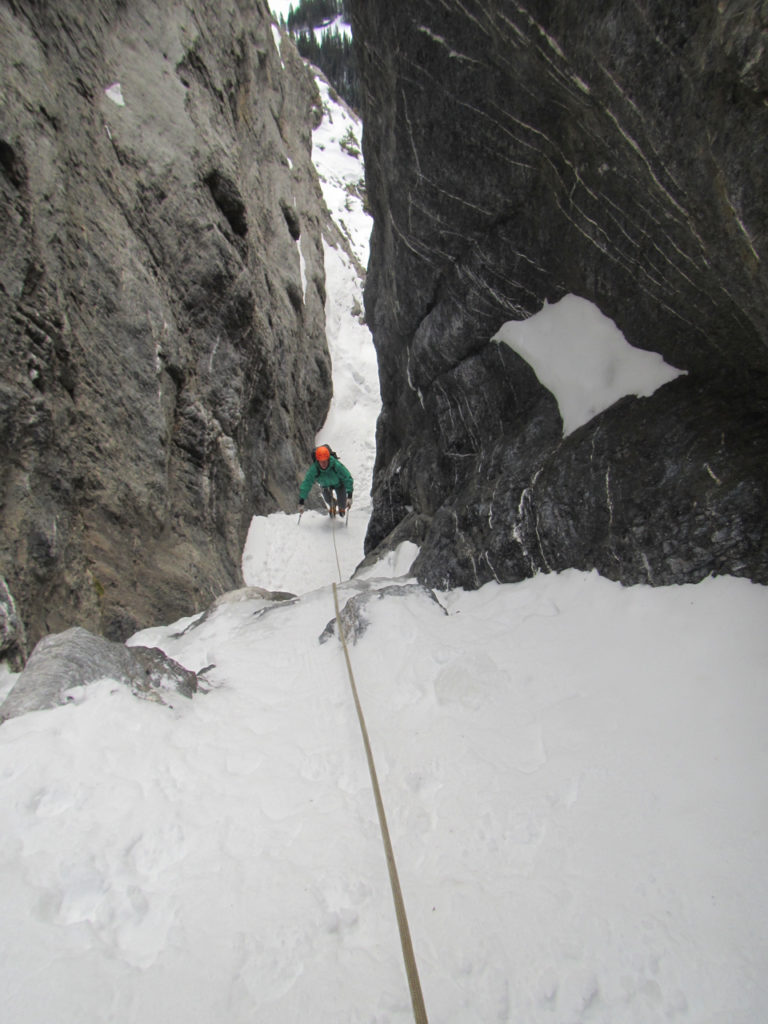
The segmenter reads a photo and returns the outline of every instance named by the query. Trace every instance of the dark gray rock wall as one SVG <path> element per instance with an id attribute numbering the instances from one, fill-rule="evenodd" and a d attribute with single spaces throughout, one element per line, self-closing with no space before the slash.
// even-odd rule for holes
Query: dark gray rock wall
<path id="1" fill-rule="evenodd" d="M 374 227 L 365 306 L 379 356 L 383 400 L 367 552 L 411 536 L 423 545 L 415 570 L 430 585 L 478 585 L 489 579 L 514 580 L 541 569 L 593 568 L 626 582 L 666 583 L 731 572 L 768 583 L 766 516 L 768 505 L 768 46 L 768 9 L 764 3 L 643 2 L 426 0 L 394 6 L 381 0 L 353 0 L 353 25 L 364 86 L 364 157 Z M 523 360 L 488 341 L 505 321 L 525 318 L 570 292 L 590 300 L 615 321 L 631 345 L 658 352 L 686 374 L 646 399 L 625 399 L 564 439 L 557 405 Z"/>
<path id="2" fill-rule="evenodd" d="M 0 567 L 32 641 L 76 623 L 115 639 L 207 606 L 213 596 L 240 584 L 240 557 L 250 517 L 293 500 L 297 478 L 331 397 L 330 365 L 324 332 L 324 276 L 321 235 L 326 213 L 311 159 L 311 130 L 319 101 L 313 80 L 289 41 L 278 49 L 264 0 L 185 0 L 174 5 L 106 0 L 50 4 L 0 1 L 0 452 Z M 125 105 L 115 104 L 104 90 L 119 81 Z M 299 249 L 307 271 L 303 286 Z"/>

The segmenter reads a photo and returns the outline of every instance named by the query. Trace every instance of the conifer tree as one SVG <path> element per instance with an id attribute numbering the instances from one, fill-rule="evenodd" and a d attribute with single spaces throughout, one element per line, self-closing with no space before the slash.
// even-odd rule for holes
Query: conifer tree
<path id="1" fill-rule="evenodd" d="M 315 31 L 328 26 L 335 18 L 342 17 L 348 24 L 350 16 L 349 0 L 301 0 L 296 7 L 291 6 L 284 24 L 293 37 L 300 55 L 321 69 L 337 93 L 354 109 L 360 110 L 360 87 L 353 42 L 349 34 L 340 32 L 338 27 L 327 28 L 322 32 Z"/>

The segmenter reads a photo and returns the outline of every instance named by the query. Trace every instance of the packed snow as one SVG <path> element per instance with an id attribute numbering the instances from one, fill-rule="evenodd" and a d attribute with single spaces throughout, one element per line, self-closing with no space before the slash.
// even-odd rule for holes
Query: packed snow
<path id="1" fill-rule="evenodd" d="M 105 93 L 108 98 L 118 106 L 125 106 L 125 102 L 123 96 L 121 84 L 116 82 L 105 89 Z"/>
<path id="2" fill-rule="evenodd" d="M 553 304 L 545 302 L 541 311 L 524 321 L 507 321 L 491 340 L 506 343 L 531 365 L 541 383 L 552 392 L 558 402 L 566 436 L 626 395 L 648 397 L 661 386 L 684 372 L 668 365 L 659 353 L 641 350 L 631 346 L 617 326 L 590 301 L 574 295 L 568 295 Z"/>
<path id="3" fill-rule="evenodd" d="M 670 588 L 622 587 L 596 575 L 569 571 L 514 584 L 432 595 L 418 588 L 370 602 L 363 611 L 368 627 L 349 652 L 376 760 L 427 1009 L 432 1024 L 647 1024 L 652 1021 L 746 1024 L 768 1019 L 768 875 L 768 687 L 768 589 L 730 577 Z M 331 442 L 355 477 L 355 501 L 347 524 L 295 509 L 254 519 L 242 559 L 247 584 L 297 595 L 277 602 L 250 588 L 221 598 L 211 613 L 143 631 L 129 642 L 159 646 L 187 667 L 200 671 L 204 691 L 167 707 L 141 700 L 109 679 L 72 691 L 69 705 L 12 719 L 0 726 L 0 877 L 0 980 L 6 1024 L 169 1024 L 295 1024 L 386 1024 L 413 1019 L 373 797 L 341 645 L 318 639 L 335 613 L 330 583 L 338 580 L 340 600 L 408 580 L 417 549 L 408 543 L 354 577 L 368 516 L 378 390 L 371 337 L 357 315 L 361 285 L 347 253 L 326 247 L 329 340 L 334 364 L 335 401 L 318 441 Z M 325 122 L 316 155 L 330 207 L 340 214 L 334 191 L 347 115 L 333 113 L 337 139 Z M 343 201 L 347 228 L 362 253 L 371 224 Z M 623 372 L 626 348 L 609 357 Z"/>
<path id="4" fill-rule="evenodd" d="M 341 36 L 351 39 L 351 28 L 349 23 L 340 15 L 325 20 L 322 24 L 314 29 L 314 36 L 318 43 L 321 43 L 326 35 L 336 33 Z"/>
<path id="5" fill-rule="evenodd" d="M 363 267 L 367 264 L 368 245 L 370 233 L 370 218 L 365 211 L 362 196 L 364 192 L 364 170 L 361 162 L 362 142 L 362 127 L 359 120 L 345 104 L 332 100 L 329 82 L 318 74 L 317 81 L 324 115 L 321 123 L 313 134 L 313 151 L 326 203 L 354 256 Z"/>

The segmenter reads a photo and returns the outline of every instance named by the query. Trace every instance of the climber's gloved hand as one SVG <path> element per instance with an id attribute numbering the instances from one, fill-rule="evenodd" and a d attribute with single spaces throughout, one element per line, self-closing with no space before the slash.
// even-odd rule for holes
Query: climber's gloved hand
<path id="1" fill-rule="evenodd" d="M 351 509 L 352 505 L 352 495 L 348 495 L 347 505 L 347 509 Z"/>

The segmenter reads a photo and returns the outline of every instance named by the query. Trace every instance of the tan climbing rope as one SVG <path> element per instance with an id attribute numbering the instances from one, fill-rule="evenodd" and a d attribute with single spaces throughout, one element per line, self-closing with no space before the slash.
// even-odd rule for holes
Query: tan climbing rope
<path id="1" fill-rule="evenodd" d="M 344 653 L 349 678 L 363 741 L 376 804 L 389 875 L 414 1016 L 416 1024 L 429 1024 L 425 1007 L 401 890 L 382 799 L 367 730 L 356 686 L 340 614 L 337 587 L 336 583 L 332 583 L 337 626 Z"/>
<path id="2" fill-rule="evenodd" d="M 336 519 L 334 515 L 332 518 L 332 536 L 335 555 L 338 575 L 338 579 L 339 583 L 343 582 L 339 556 L 336 540 Z"/>

